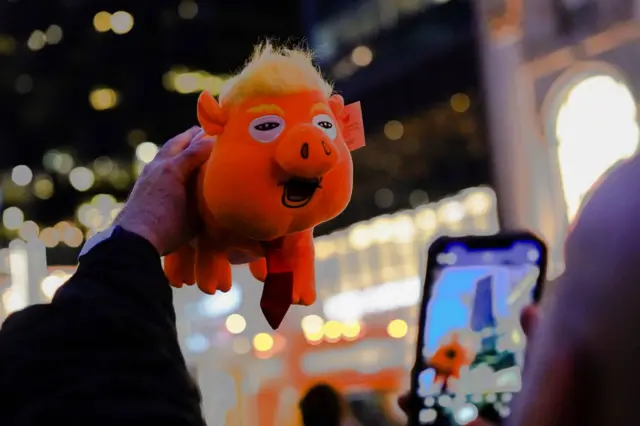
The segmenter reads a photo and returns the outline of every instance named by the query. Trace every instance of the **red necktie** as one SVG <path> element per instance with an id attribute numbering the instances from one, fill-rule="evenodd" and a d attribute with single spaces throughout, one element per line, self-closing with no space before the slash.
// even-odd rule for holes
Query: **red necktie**
<path id="1" fill-rule="evenodd" d="M 293 271 L 289 260 L 285 255 L 283 248 L 283 239 L 281 238 L 276 240 L 263 243 L 266 255 L 267 267 L 268 272 L 264 284 L 263 293 L 261 298 L 260 305 L 263 313 L 270 326 L 275 330 L 279 327 L 292 303 L 293 287 Z"/>

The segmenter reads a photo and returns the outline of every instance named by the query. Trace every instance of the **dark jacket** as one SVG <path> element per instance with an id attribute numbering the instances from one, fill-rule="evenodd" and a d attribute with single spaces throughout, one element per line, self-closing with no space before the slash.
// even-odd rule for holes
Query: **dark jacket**
<path id="1" fill-rule="evenodd" d="M 10 316 L 0 330 L 0 426 L 14 426 L 81 425 L 85 426 L 172 425 L 204 425 L 199 391 L 188 373 L 178 342 L 171 290 L 162 270 L 159 256 L 150 243 L 134 234 L 112 238 L 100 243 L 81 259 L 77 272 L 56 294 L 51 304 L 32 306 Z"/>

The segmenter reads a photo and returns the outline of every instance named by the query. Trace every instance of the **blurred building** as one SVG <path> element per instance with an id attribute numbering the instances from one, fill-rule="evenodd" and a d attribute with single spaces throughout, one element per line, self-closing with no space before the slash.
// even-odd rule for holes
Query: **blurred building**
<path id="1" fill-rule="evenodd" d="M 640 2 L 631 0 L 510 0 L 493 2 L 476 2 L 479 19 L 490 132 L 502 221 L 506 227 L 529 228 L 540 232 L 550 244 L 551 252 L 550 274 L 556 275 L 562 271 L 562 246 L 569 226 L 579 212 L 580 205 L 589 191 L 608 169 L 618 162 L 637 153 L 639 138 L 637 102 L 640 91 Z"/>
<path id="2" fill-rule="evenodd" d="M 367 133 L 367 147 L 354 153 L 356 185 L 352 203 L 345 213 L 318 230 L 324 232 L 340 228 L 356 221 L 437 200 L 471 186 L 491 183 L 488 152 L 483 123 L 483 102 L 477 90 L 480 84 L 476 44 L 474 38 L 473 12 L 468 1 L 450 0 L 326 2 L 317 0 L 305 2 L 304 16 L 312 47 L 323 70 L 336 84 L 336 88 L 349 102 L 361 101 Z"/>

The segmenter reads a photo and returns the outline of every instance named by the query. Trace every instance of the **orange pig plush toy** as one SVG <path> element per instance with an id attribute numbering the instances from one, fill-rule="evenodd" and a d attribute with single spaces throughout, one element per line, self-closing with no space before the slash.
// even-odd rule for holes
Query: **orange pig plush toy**
<path id="1" fill-rule="evenodd" d="M 192 243 L 165 257 L 165 273 L 174 287 L 197 284 L 204 293 L 213 294 L 218 290 L 227 292 L 232 286 L 231 263 L 248 263 L 253 276 L 264 284 L 260 306 L 270 326 L 277 330 L 291 304 L 310 305 L 316 300 L 314 262 L 313 227 L 339 215 L 350 202 L 353 184 L 351 151 L 365 145 L 360 103 L 345 106 L 343 100 L 313 65 L 310 54 L 302 50 L 278 48 L 266 43 L 257 47 L 254 55 L 240 73 L 230 79 L 222 90 L 218 100 L 205 91 L 199 98 L 197 109 L 198 120 L 206 133 L 216 138 L 209 161 L 200 168 L 194 195 L 205 230 Z"/>

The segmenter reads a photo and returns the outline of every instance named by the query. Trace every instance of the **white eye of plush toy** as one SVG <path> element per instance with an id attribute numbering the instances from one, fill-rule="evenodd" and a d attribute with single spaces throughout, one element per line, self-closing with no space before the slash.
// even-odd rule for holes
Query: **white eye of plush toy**
<path id="1" fill-rule="evenodd" d="M 324 132 L 331 140 L 335 139 L 337 135 L 337 128 L 334 123 L 333 119 L 328 115 L 324 114 L 320 114 L 315 116 L 312 121 L 314 125 Z"/>
<path id="2" fill-rule="evenodd" d="M 279 137 L 285 127 L 285 122 L 283 118 L 275 115 L 267 115 L 254 119 L 249 126 L 249 133 L 257 142 L 268 143 L 273 141 Z"/>

